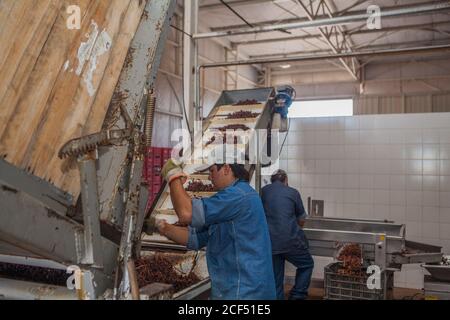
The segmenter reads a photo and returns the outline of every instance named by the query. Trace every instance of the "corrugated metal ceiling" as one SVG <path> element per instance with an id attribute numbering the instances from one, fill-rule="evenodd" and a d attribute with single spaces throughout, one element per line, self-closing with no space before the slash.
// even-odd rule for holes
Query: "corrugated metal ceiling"
<path id="1" fill-rule="evenodd" d="M 437 14 L 425 14 L 382 19 L 382 29 L 370 33 L 364 23 L 354 23 L 343 26 L 344 32 L 351 34 L 350 39 L 353 51 L 397 47 L 395 48 L 423 45 L 450 43 L 450 10 Z M 331 51 L 329 46 L 320 35 L 317 28 L 289 30 L 289 34 L 281 31 L 227 37 L 231 42 L 237 44 L 240 52 L 251 57 L 269 56 L 273 55 L 304 54 Z M 254 0 L 250 1 L 240 0 L 226 0 L 227 3 L 252 25 L 270 22 L 273 24 L 277 22 L 292 22 L 307 18 L 305 12 L 296 0 Z M 245 23 L 218 0 L 200 0 L 199 24 L 214 30 L 219 30 L 223 27 L 245 26 Z M 374 4 L 380 6 L 381 10 L 390 8 L 432 3 L 438 3 L 443 1 L 407 0 L 380 0 L 374 1 L 352 0 L 325 0 L 335 14 L 343 13 L 348 14 L 367 10 L 368 6 Z M 283 41 L 247 43 L 244 42 L 259 40 L 281 38 Z M 309 4 L 309 0 L 302 0 L 305 5 Z M 297 39 L 306 35 L 306 39 Z M 315 0 L 315 5 L 321 1 Z M 350 33 L 360 28 L 356 33 Z"/>

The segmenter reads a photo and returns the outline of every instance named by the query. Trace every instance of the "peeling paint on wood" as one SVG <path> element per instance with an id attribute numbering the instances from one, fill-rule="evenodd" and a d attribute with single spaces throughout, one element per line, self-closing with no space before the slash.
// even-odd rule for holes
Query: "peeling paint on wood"
<path id="1" fill-rule="evenodd" d="M 103 30 L 97 40 L 93 49 L 92 55 L 90 59 L 88 70 L 84 77 L 84 81 L 87 87 L 88 93 L 91 97 L 96 93 L 97 88 L 94 87 L 93 80 L 93 76 L 95 71 L 97 67 L 97 63 L 98 57 L 104 54 L 110 50 L 112 45 L 112 40 L 109 34 L 104 30 Z"/>
<path id="2" fill-rule="evenodd" d="M 77 75 L 80 76 L 84 67 L 85 63 L 89 58 L 93 49 L 96 40 L 98 35 L 98 26 L 96 22 L 92 20 L 91 24 L 92 30 L 93 28 L 92 33 L 84 35 L 89 39 L 85 42 L 82 42 L 78 50 L 78 66 L 76 72 Z"/>

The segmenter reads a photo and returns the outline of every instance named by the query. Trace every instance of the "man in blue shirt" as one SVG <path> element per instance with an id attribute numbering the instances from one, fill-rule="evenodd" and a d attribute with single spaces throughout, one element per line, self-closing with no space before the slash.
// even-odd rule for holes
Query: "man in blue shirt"
<path id="1" fill-rule="evenodd" d="M 277 299 L 284 300 L 284 280 L 285 260 L 289 261 L 297 268 L 295 280 L 295 284 L 290 293 L 289 299 L 296 300 L 301 300 L 307 297 L 314 264 L 312 257 L 309 251 L 309 245 L 305 235 L 302 229 L 307 215 L 302 202 L 300 194 L 297 190 L 288 186 L 288 178 L 286 172 L 282 170 L 279 170 L 271 176 L 271 184 L 266 186 L 262 190 L 262 199 L 268 223 L 272 245 L 273 263 L 277 292 Z"/>
<path id="2" fill-rule="evenodd" d="M 272 262 L 270 238 L 267 224 L 261 200 L 258 194 L 248 183 L 248 173 L 242 164 L 238 164 L 228 159 L 222 163 L 215 163 L 209 167 L 210 179 L 215 188 L 218 192 L 210 198 L 198 199 L 191 199 L 183 187 L 186 177 L 177 161 L 170 159 L 161 172 L 170 185 L 170 192 L 173 205 L 181 224 L 189 225 L 188 228 L 171 225 L 164 221 L 156 223 L 161 234 L 180 244 L 186 245 L 188 249 L 198 250 L 206 246 L 206 254 L 207 264 L 212 286 L 211 293 L 211 299 L 276 299 L 276 294 Z"/>

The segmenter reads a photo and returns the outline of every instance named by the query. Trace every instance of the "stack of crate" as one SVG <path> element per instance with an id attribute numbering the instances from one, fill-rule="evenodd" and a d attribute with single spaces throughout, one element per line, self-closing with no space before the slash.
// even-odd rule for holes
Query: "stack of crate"
<path id="1" fill-rule="evenodd" d="M 144 167 L 144 173 L 143 171 L 144 178 L 148 185 L 149 190 L 149 196 L 147 206 L 148 209 L 152 205 L 158 194 L 160 190 L 163 183 L 163 177 L 161 176 L 161 172 L 162 168 L 165 163 L 171 156 L 172 149 L 170 148 L 149 147 L 146 152 L 145 162 Z"/>

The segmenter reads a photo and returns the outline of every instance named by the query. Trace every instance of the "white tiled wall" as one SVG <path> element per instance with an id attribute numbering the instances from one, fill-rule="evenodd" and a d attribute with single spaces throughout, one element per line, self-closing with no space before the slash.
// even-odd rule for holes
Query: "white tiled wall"
<path id="1" fill-rule="evenodd" d="M 305 205 L 308 197 L 325 201 L 325 216 L 330 217 L 369 219 L 386 219 L 406 224 L 407 239 L 442 246 L 445 253 L 450 253 L 450 113 L 430 113 L 424 114 L 368 115 L 348 117 L 291 119 L 290 133 L 283 149 L 280 163 L 282 168 L 288 171 L 290 185 L 300 190 Z M 396 278 L 396 286 L 419 288 L 423 287 L 423 277 L 419 266 L 407 266 Z M 316 261 L 316 269 L 321 269 L 322 265 Z M 314 275 L 320 275 L 323 270 L 316 270 Z"/>

